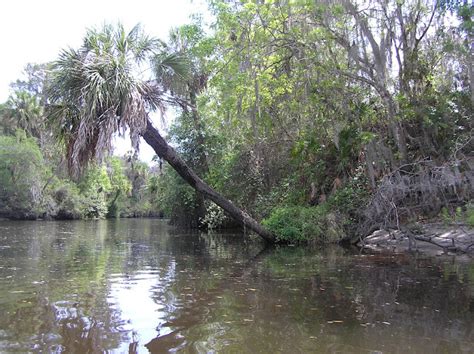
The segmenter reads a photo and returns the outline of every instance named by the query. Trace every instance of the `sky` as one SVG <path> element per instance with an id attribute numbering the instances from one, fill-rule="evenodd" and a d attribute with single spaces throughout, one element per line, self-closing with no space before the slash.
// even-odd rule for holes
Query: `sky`
<path id="1" fill-rule="evenodd" d="M 105 23 L 115 23 L 119 21 L 128 29 L 140 22 L 147 34 L 165 39 L 171 28 L 187 23 L 191 14 L 203 11 L 205 7 L 200 1 L 184 0 L 83 0 L 79 1 L 61 0 L 7 0 L 1 2 L 0 13 L 0 38 L 1 42 L 0 69 L 0 102 L 6 101 L 10 91 L 9 84 L 22 76 L 23 70 L 27 63 L 41 63 L 54 60 L 62 48 L 70 47 L 75 48 L 81 45 L 82 40 L 87 28 L 98 27 Z M 145 160 L 150 160 L 154 153 L 142 143 L 140 157 Z M 125 153 L 130 148 L 126 141 L 120 141 L 115 144 L 117 154 Z"/>

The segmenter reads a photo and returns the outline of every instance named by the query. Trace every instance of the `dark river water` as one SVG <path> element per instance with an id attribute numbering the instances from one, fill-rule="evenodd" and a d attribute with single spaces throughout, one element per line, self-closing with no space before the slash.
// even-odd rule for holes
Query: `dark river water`
<path id="1" fill-rule="evenodd" d="M 336 247 L 321 250 L 298 247 L 265 248 L 261 243 L 239 234 L 194 234 L 167 226 L 166 221 L 134 219 L 111 221 L 43 222 L 0 222 L 0 352 L 135 353 L 139 352 L 230 353 L 474 353 L 474 264 L 473 260 L 448 257 L 429 258 L 418 255 L 371 255 Z"/>

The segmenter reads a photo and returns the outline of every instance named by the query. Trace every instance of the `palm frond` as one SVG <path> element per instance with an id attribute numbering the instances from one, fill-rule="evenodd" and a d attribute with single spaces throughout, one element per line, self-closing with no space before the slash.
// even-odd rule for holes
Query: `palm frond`
<path id="1" fill-rule="evenodd" d="M 153 63 L 155 74 L 157 78 L 171 77 L 175 77 L 176 79 L 187 80 L 190 76 L 190 62 L 188 57 L 184 55 L 177 53 L 161 53 L 156 55 L 153 59 Z"/>
<path id="2" fill-rule="evenodd" d="M 114 134 L 129 131 L 133 146 L 138 150 L 139 136 L 146 127 L 149 112 L 159 110 L 163 115 L 166 102 L 172 90 L 182 90 L 192 78 L 190 74 L 190 61 L 186 56 L 179 53 L 160 53 L 166 47 L 159 40 L 145 35 L 139 24 L 127 32 L 122 24 L 104 26 L 100 29 L 88 29 L 81 48 L 62 50 L 52 69 L 52 83 L 49 88 L 50 116 L 57 126 L 57 135 L 67 144 L 67 156 L 71 173 L 77 176 L 91 159 L 100 159 L 111 150 L 111 142 Z M 156 80 L 143 81 L 138 74 L 138 68 L 150 57 Z"/>
<path id="3" fill-rule="evenodd" d="M 105 25 L 101 30 L 88 29 L 82 46 L 79 50 L 68 49 L 61 52 L 52 69 L 52 83 L 49 93 L 50 105 L 50 117 L 57 122 L 59 127 L 58 134 L 62 136 L 68 147 L 68 159 L 71 173 L 77 176 L 91 159 L 100 159 L 111 150 L 111 142 L 114 135 L 129 129 L 133 146 L 138 149 L 139 135 L 145 129 L 149 110 L 163 109 L 161 90 L 149 82 L 144 82 L 137 78 L 137 66 L 157 50 L 160 42 L 145 35 L 138 24 L 129 33 L 119 24 L 115 26 Z M 172 61 L 168 61 L 165 65 L 172 66 Z"/>

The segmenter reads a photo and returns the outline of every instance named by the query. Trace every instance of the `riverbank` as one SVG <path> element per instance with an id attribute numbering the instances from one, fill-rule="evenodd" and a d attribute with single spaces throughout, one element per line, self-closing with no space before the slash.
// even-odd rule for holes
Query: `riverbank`
<path id="1" fill-rule="evenodd" d="M 364 249 L 369 249 L 375 251 L 390 251 L 396 253 L 409 252 L 414 251 L 432 255 L 457 254 L 463 254 L 474 255 L 474 228 L 462 223 L 454 223 L 448 224 L 437 221 L 433 221 L 413 226 L 402 227 L 398 230 L 389 229 L 387 230 L 378 230 L 374 232 L 369 236 L 358 242 L 358 246 Z"/>
<path id="2" fill-rule="evenodd" d="M 81 217 L 77 215 L 63 214 L 65 213 L 51 215 L 51 214 L 44 213 L 40 214 L 36 213 L 25 213 L 13 212 L 9 213 L 5 212 L 0 212 L 0 221 L 49 221 L 53 220 L 57 221 L 78 220 L 87 220 L 110 219 L 116 219 L 115 217 L 111 217 L 99 218 L 95 217 L 87 218 Z M 116 218 L 123 219 L 148 218 L 161 219 L 165 218 L 164 212 L 150 212 L 146 213 L 134 212 L 128 213 L 122 213 Z"/>

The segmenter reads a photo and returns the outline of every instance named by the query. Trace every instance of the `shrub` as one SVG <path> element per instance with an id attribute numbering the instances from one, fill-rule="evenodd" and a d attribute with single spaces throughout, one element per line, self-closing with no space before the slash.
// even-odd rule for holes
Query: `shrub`
<path id="1" fill-rule="evenodd" d="M 306 242 L 327 243 L 341 241 L 343 234 L 342 225 L 337 214 L 330 212 L 326 205 L 321 205 L 314 207 L 301 207 L 297 206 L 281 207 L 274 209 L 270 216 L 262 222 L 268 230 L 276 235 L 279 242 L 297 243 Z"/>
<path id="2" fill-rule="evenodd" d="M 64 196 L 60 204 L 60 208 L 58 213 L 58 217 L 64 218 L 75 219 L 81 218 L 82 216 L 83 201 L 79 194 L 79 191 L 76 185 L 71 183 L 66 183 L 61 191 Z"/>
<path id="3" fill-rule="evenodd" d="M 226 219 L 225 215 L 224 210 L 214 203 L 210 201 L 206 203 L 206 213 L 204 217 L 200 222 L 209 230 L 213 230 L 219 228 L 223 224 Z"/>
<path id="4" fill-rule="evenodd" d="M 101 219 L 105 218 L 108 212 L 107 195 L 112 189 L 112 185 L 105 166 L 91 166 L 86 172 L 79 184 L 79 188 L 83 199 L 82 213 L 83 217 L 95 219 L 96 218 Z"/>
<path id="5" fill-rule="evenodd" d="M 84 208 L 84 199 L 79 195 L 79 190 L 75 184 L 69 181 L 63 180 L 57 180 L 51 191 L 50 190 L 51 199 L 49 211 L 50 216 L 57 219 L 78 219 L 83 216 Z"/>
<path id="6" fill-rule="evenodd" d="M 44 212 L 42 204 L 43 194 L 43 190 L 45 183 L 46 170 L 44 166 L 44 160 L 41 151 L 33 138 L 28 138 L 23 131 L 18 130 L 16 136 L 0 136 L 0 212 L 11 213 L 11 217 L 26 218 L 35 218 Z"/>
<path id="7" fill-rule="evenodd" d="M 104 219 L 108 212 L 107 202 L 103 193 L 94 194 L 88 193 L 83 197 L 82 214 L 84 218 L 89 219 Z"/>
<path id="8" fill-rule="evenodd" d="M 365 177 L 363 168 L 359 166 L 356 171 L 356 175 L 349 179 L 348 183 L 341 188 L 336 190 L 328 199 L 328 203 L 331 209 L 335 209 L 339 212 L 345 214 L 351 222 L 356 222 L 357 217 L 360 213 L 361 209 L 363 209 L 367 203 L 370 194 L 368 190 L 368 183 L 366 177 Z"/>

